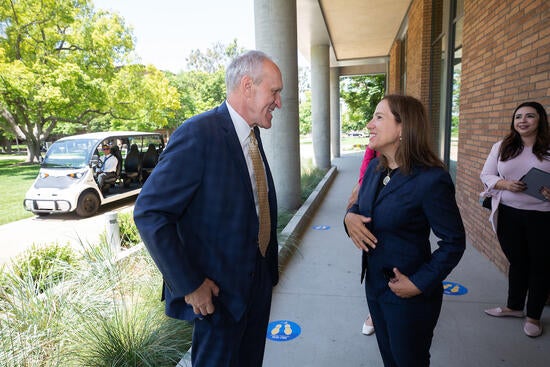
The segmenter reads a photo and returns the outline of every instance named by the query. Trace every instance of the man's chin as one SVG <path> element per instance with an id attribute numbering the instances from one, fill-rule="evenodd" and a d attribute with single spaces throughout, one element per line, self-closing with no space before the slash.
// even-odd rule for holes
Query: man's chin
<path id="1" fill-rule="evenodd" d="M 265 120 L 258 124 L 259 127 L 265 129 L 270 129 L 272 125 L 271 120 Z"/>

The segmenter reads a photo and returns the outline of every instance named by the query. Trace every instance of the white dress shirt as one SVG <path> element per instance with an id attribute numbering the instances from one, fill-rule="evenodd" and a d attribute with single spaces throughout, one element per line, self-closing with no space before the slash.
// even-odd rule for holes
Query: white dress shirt
<path id="1" fill-rule="evenodd" d="M 244 119 L 232 108 L 230 104 L 226 100 L 226 104 L 238 137 L 246 161 L 249 174 L 249 178 L 253 189 L 253 193 L 256 207 L 257 214 L 259 215 L 259 207 L 258 196 L 254 174 L 253 166 L 251 158 L 249 154 L 249 134 L 252 129 Z"/>

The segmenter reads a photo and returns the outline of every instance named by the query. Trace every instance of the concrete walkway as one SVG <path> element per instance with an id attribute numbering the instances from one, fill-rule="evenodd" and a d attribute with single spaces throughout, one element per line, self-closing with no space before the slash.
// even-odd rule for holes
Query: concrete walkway
<path id="1" fill-rule="evenodd" d="M 293 339 L 286 341 L 267 340 L 264 367 L 354 367 L 361 366 L 378 367 L 383 366 L 374 336 L 361 335 L 361 327 L 368 310 L 362 286 L 359 282 L 360 274 L 360 254 L 345 234 L 342 221 L 348 196 L 357 179 L 362 153 L 352 153 L 333 160 L 338 172 L 317 209 L 308 214 L 310 221 L 306 224 L 296 252 L 289 257 L 274 295 L 271 317 L 272 323 L 279 320 L 290 321 L 289 326 L 296 328 L 293 323 L 301 327 L 301 333 Z M 456 269 L 451 273 L 447 280 L 462 285 L 468 292 L 462 296 L 445 295 L 443 307 L 432 345 L 432 366 L 461 367 L 550 367 L 550 308 L 546 307 L 543 316 L 544 325 L 547 330 L 540 338 L 531 339 L 523 334 L 521 319 L 500 319 L 486 316 L 482 310 L 503 304 L 506 298 L 507 288 L 507 278 L 475 248 L 468 246 L 466 253 Z M 289 330 L 291 339 L 296 334 L 295 330 Z"/>
<path id="2" fill-rule="evenodd" d="M 79 218 L 75 213 L 61 214 L 54 214 L 44 217 L 36 216 L 5 224 L 0 226 L 0 265 L 7 263 L 23 252 L 35 245 L 40 246 L 56 244 L 61 245 L 70 245 L 77 250 L 82 250 L 82 245 L 98 244 L 106 228 L 107 218 L 107 213 L 114 212 L 124 212 L 132 210 L 135 198 L 128 198 L 115 203 L 108 204 L 101 207 L 97 214 L 88 218 Z"/>

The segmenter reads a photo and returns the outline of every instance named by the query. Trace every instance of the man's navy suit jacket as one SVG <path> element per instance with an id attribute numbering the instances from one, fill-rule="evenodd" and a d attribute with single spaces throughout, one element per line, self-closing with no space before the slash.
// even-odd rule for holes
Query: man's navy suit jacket
<path id="1" fill-rule="evenodd" d="M 239 320 L 243 314 L 249 299 L 258 253 L 258 221 L 252 187 L 245 158 L 226 104 L 224 103 L 218 107 L 187 120 L 173 133 L 152 174 L 148 179 L 137 199 L 134 211 L 134 218 L 142 239 L 164 278 L 164 293 L 167 315 L 179 319 L 192 320 L 198 317 L 184 300 L 184 296 L 194 291 L 208 278 L 215 282 L 220 288 L 219 296 L 215 300 L 215 304 L 221 303 L 231 314 L 235 320 Z M 266 258 L 274 287 L 278 281 L 277 205 L 273 180 L 259 136 L 259 128 L 254 128 L 267 174 L 271 220 L 271 238 L 267 251 Z"/>
<path id="2" fill-rule="evenodd" d="M 426 298 L 441 296 L 442 282 L 460 260 L 465 249 L 465 233 L 459 210 L 456 203 L 454 186 L 448 173 L 442 168 L 428 168 L 415 166 L 410 174 L 404 175 L 398 170 L 392 177 L 387 186 L 383 187 L 376 198 L 376 191 L 382 176 L 387 173 L 376 169 L 380 159 L 376 158 L 371 161 L 365 174 L 358 196 L 358 202 L 350 208 L 350 212 L 360 214 L 373 219 L 367 226 L 378 240 L 376 248 L 368 253 L 363 252 L 362 279 L 364 275 L 367 283 L 367 296 L 377 298 L 382 301 L 393 303 L 419 302 Z M 423 292 L 421 296 L 406 299 L 400 298 L 392 292 L 388 286 L 388 280 L 384 275 L 384 271 L 396 267 L 407 276 Z M 431 229 L 438 239 L 438 248 L 432 251 L 429 238 Z"/>

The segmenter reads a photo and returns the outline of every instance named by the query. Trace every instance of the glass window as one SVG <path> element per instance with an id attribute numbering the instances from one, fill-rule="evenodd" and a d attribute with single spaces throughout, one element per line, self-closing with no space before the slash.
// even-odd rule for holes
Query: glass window
<path id="1" fill-rule="evenodd" d="M 97 144 L 97 141 L 88 139 L 76 139 L 74 140 L 63 140 L 54 142 L 48 150 L 41 166 L 45 168 L 83 168 L 88 165 L 89 159 L 90 149 Z"/>
<path id="2" fill-rule="evenodd" d="M 456 165 L 458 157 L 458 151 L 460 96 L 463 20 L 464 4 L 463 0 L 433 0 L 432 7 L 432 39 L 430 83 L 430 117 L 432 125 L 434 145 L 440 156 L 448 166 L 453 179 L 456 177 Z"/>

